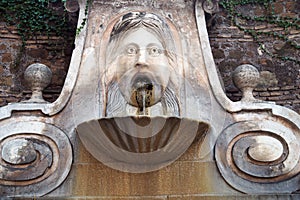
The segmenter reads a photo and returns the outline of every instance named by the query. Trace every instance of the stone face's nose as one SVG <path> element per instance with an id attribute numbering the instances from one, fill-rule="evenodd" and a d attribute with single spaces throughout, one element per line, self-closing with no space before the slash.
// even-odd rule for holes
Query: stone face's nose
<path id="1" fill-rule="evenodd" d="M 136 69 L 137 68 L 141 68 L 148 67 L 149 65 L 147 61 L 147 57 L 148 57 L 146 49 L 140 49 L 138 54 L 137 55 L 137 60 L 135 64 Z"/>

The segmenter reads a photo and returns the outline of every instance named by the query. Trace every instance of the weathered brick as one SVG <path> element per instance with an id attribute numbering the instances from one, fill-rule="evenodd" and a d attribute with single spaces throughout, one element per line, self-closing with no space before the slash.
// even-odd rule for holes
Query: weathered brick
<path id="1" fill-rule="evenodd" d="M 7 104 L 6 99 L 1 99 L 0 97 L 0 106 L 5 106 Z"/>
<path id="2" fill-rule="evenodd" d="M 291 86 L 285 86 L 281 87 L 281 90 L 291 90 L 295 89 L 295 86 L 293 85 L 289 85 Z"/>
<path id="3" fill-rule="evenodd" d="M 249 39 L 247 38 L 241 38 L 243 39 L 240 38 L 238 39 L 237 40 L 237 41 L 242 42 L 252 42 L 254 40 L 250 38 Z"/>
<path id="4" fill-rule="evenodd" d="M 2 57 L 2 62 L 6 63 L 11 62 L 12 62 L 12 57 L 11 53 L 3 53 L 1 57 Z"/>
<path id="5" fill-rule="evenodd" d="M 263 92 L 259 93 L 259 96 L 263 97 L 267 97 L 270 96 L 270 93 L 268 92 Z"/>
<path id="6" fill-rule="evenodd" d="M 7 48 L 5 44 L 1 44 L 0 47 L 0 51 L 3 50 L 5 50 Z"/>
<path id="7" fill-rule="evenodd" d="M 260 100 L 262 100 L 267 101 L 267 97 L 263 97 L 257 96 L 256 98 Z"/>
<path id="8" fill-rule="evenodd" d="M 231 34 L 219 34 L 218 37 L 223 38 L 231 38 Z"/>
<path id="9" fill-rule="evenodd" d="M 0 67 L 0 75 L 4 72 L 4 68 L 1 64 Z"/>
<path id="10" fill-rule="evenodd" d="M 270 92 L 270 96 L 281 96 L 283 93 L 279 91 L 273 91 L 275 92 Z"/>
<path id="11" fill-rule="evenodd" d="M 276 101 L 276 104 L 279 105 L 285 105 L 286 103 L 286 101 Z"/>
<path id="12" fill-rule="evenodd" d="M 221 49 L 216 49 L 212 51 L 213 54 L 215 59 L 218 59 L 226 57 L 225 56 L 224 51 Z"/>
<path id="13" fill-rule="evenodd" d="M 283 12 L 284 8 L 283 4 L 280 2 L 275 2 L 273 3 L 274 11 L 276 14 L 281 14 Z"/>
<path id="14" fill-rule="evenodd" d="M 267 91 L 276 91 L 281 89 L 278 87 L 271 87 L 267 89 L 269 90 Z"/>
<path id="15" fill-rule="evenodd" d="M 267 97 L 267 100 L 272 101 L 278 101 L 282 100 L 279 96 L 275 96 L 273 97 Z"/>
<path id="16" fill-rule="evenodd" d="M 296 104 L 300 104 L 300 100 L 299 99 L 297 100 L 293 100 L 293 102 L 291 103 Z"/>
<path id="17" fill-rule="evenodd" d="M 13 50 L 18 50 L 16 51 L 20 50 L 21 45 L 19 44 L 12 44 L 11 47 Z"/>
<path id="18" fill-rule="evenodd" d="M 267 91 L 267 88 L 263 87 L 258 87 L 254 89 L 254 91 L 261 92 Z"/>
<path id="19" fill-rule="evenodd" d="M 6 99 L 7 103 L 12 103 L 21 101 L 20 100 L 20 99 L 13 97 L 9 97 Z"/>
<path id="20" fill-rule="evenodd" d="M 244 54 L 244 52 L 239 49 L 233 49 L 229 51 L 229 57 L 232 59 L 238 59 L 238 60 L 242 58 Z"/>
<path id="21" fill-rule="evenodd" d="M 46 58 L 48 55 L 48 51 L 44 49 L 36 48 L 31 48 L 33 49 L 28 49 L 27 52 L 28 55 L 34 58 Z"/>
<path id="22" fill-rule="evenodd" d="M 295 96 L 293 95 L 286 95 L 282 96 L 271 96 L 266 99 L 273 101 L 287 100 L 291 100 L 295 99 Z"/>
<path id="23" fill-rule="evenodd" d="M 12 76 L 8 76 L 6 77 L 1 77 L 0 82 L 0 86 L 11 86 L 12 84 Z"/>

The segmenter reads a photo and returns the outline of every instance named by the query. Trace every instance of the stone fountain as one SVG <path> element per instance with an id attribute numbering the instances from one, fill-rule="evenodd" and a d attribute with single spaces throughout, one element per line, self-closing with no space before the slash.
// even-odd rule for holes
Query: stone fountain
<path id="1" fill-rule="evenodd" d="M 188 161 L 180 161 L 185 154 L 192 155 L 191 162 L 213 176 L 208 179 L 196 179 L 196 183 L 204 183 L 209 190 L 199 191 L 208 194 L 226 194 L 236 195 L 241 193 L 256 194 L 291 193 L 299 190 L 299 152 L 300 115 L 291 110 L 273 103 L 255 99 L 252 94 L 259 78 L 259 73 L 255 67 L 246 64 L 237 67 L 233 74 L 233 80 L 243 94 L 241 101 L 233 102 L 227 98 L 220 83 L 209 44 L 205 21 L 205 12 L 210 13 L 217 9 L 217 2 L 204 0 L 161 2 L 143 0 L 139 1 L 128 1 L 94 0 L 89 7 L 87 24 L 76 39 L 68 74 L 59 98 L 53 103 L 46 102 L 42 97 L 42 91 L 50 82 L 51 72 L 47 66 L 37 63 L 29 67 L 25 74 L 25 78 L 32 89 L 33 94 L 31 99 L 23 102 L 10 104 L 0 108 L 0 194 L 7 197 L 58 196 L 76 196 L 81 190 L 76 186 L 82 182 L 76 175 L 88 162 L 80 156 L 85 152 L 91 154 L 95 159 L 92 163 L 97 166 L 101 163 L 108 167 L 93 174 L 92 179 L 99 180 L 107 173 L 120 173 L 132 177 L 154 176 L 167 168 L 171 170 L 177 162 L 185 165 Z M 80 9 L 79 22 L 84 18 L 85 1 L 77 1 Z M 146 195 L 150 193 L 128 190 L 128 196 L 137 194 Z"/>

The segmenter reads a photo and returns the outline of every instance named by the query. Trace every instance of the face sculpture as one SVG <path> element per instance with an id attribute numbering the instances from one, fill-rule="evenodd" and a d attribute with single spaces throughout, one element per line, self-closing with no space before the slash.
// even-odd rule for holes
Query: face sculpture
<path id="1" fill-rule="evenodd" d="M 155 15 L 141 12 L 133 12 L 123 16 L 119 22 L 115 25 L 111 35 L 110 42 L 107 55 L 109 76 L 111 81 L 108 87 L 106 112 L 106 116 L 115 115 L 111 113 L 121 112 L 123 103 L 130 105 L 138 110 L 137 114 L 148 114 L 147 109 L 160 103 L 163 111 L 160 114 L 172 113 L 178 115 L 179 111 L 178 101 L 172 88 L 174 85 L 174 70 L 172 64 L 173 59 L 171 57 L 170 49 L 174 50 L 173 45 L 170 41 L 172 37 L 168 31 L 167 25 Z"/>
<path id="2" fill-rule="evenodd" d="M 120 89 L 126 100 L 132 105 L 138 107 L 147 107 L 156 104 L 161 98 L 169 81 L 170 74 L 170 70 L 167 55 L 166 57 L 164 47 L 154 34 L 142 28 L 133 31 L 126 36 L 122 41 L 117 52 L 120 55 L 118 59 L 118 65 L 116 73 L 116 78 L 119 84 Z"/>

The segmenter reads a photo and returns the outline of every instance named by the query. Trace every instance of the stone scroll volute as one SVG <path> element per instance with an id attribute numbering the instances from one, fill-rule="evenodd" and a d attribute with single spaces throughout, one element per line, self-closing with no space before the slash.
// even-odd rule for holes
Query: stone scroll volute
<path id="1" fill-rule="evenodd" d="M 46 123 L 38 121 L 33 118 L 24 118 L 13 118 L 9 120 L 1 122 L 0 139 L 0 154 L 1 158 L 0 163 L 0 190 L 1 196 L 12 197 L 24 197 L 41 196 L 46 194 L 58 187 L 64 180 L 67 176 L 72 162 L 72 150 L 70 142 L 65 133 L 56 126 Z"/>
<path id="2" fill-rule="evenodd" d="M 259 77 L 259 72 L 254 66 L 245 64 L 236 68 L 233 74 L 233 81 L 243 94 L 240 102 L 247 104 L 248 110 L 245 109 L 241 111 L 231 113 L 235 119 L 237 121 L 225 128 L 219 136 L 216 144 L 215 153 L 217 164 L 222 175 L 229 184 L 238 190 L 247 193 L 258 193 L 262 194 L 269 193 L 291 193 L 299 190 L 300 171 L 299 158 L 300 146 L 299 140 L 300 134 L 300 126 L 299 115 L 292 110 L 276 105 L 271 102 L 266 102 L 255 99 L 252 93 L 253 89 L 257 85 Z"/>

